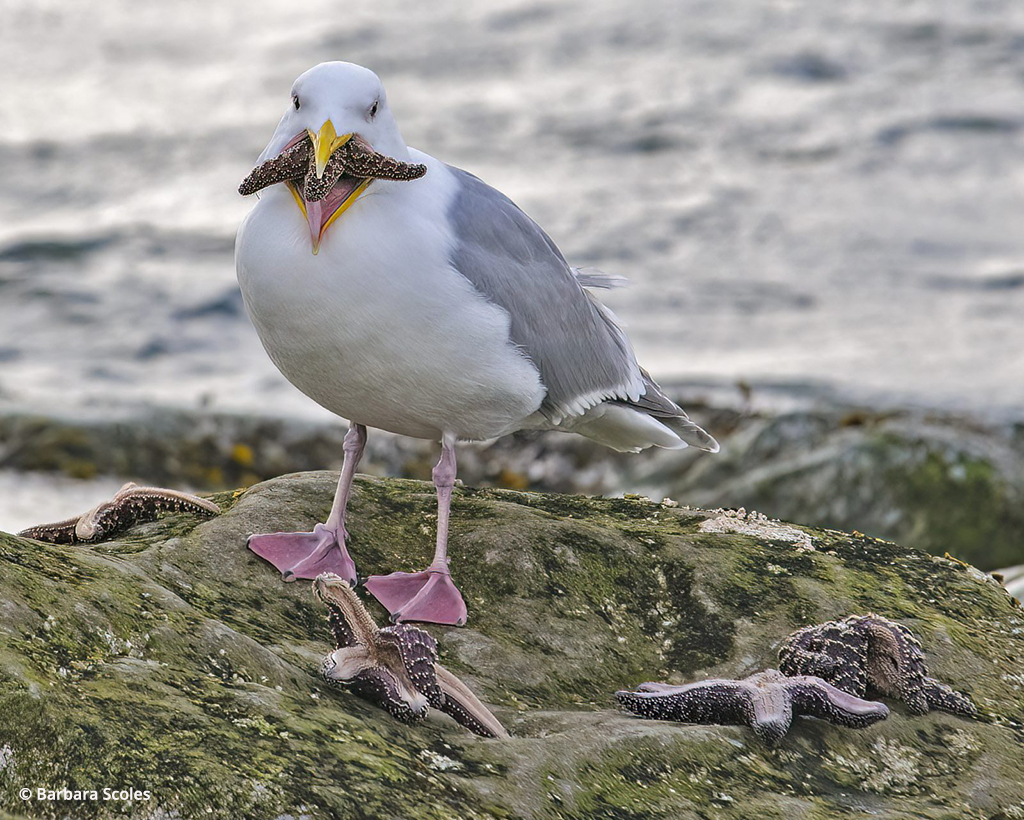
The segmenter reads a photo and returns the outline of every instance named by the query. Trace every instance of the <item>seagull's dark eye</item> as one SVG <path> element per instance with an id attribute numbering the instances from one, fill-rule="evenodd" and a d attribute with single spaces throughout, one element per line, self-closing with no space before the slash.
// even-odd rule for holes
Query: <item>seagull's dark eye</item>
<path id="1" fill-rule="evenodd" d="M 377 112 L 379 104 L 379 100 L 376 100 L 369 109 L 368 114 L 369 118 L 374 118 Z"/>
<path id="2" fill-rule="evenodd" d="M 292 97 L 293 107 L 294 105 L 295 110 L 299 110 L 300 106 L 300 101 L 297 95 L 296 95 Z"/>

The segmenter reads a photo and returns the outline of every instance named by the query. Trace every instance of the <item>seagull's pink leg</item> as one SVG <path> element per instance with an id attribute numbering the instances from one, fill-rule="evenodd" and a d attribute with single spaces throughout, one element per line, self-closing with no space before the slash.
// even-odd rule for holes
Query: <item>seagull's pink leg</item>
<path id="1" fill-rule="evenodd" d="M 391 614 L 393 622 L 420 621 L 461 626 L 466 623 L 467 611 L 463 598 L 451 579 L 448 566 L 447 549 L 451 498 L 456 474 L 454 439 L 446 436 L 442 441 L 442 451 L 440 459 L 432 472 L 438 499 L 437 539 L 434 559 L 426 570 L 414 573 L 396 572 L 386 576 L 369 576 L 364 585 Z"/>
<path id="2" fill-rule="evenodd" d="M 343 442 L 344 462 L 333 505 L 326 523 L 316 525 L 312 532 L 279 533 L 252 535 L 248 541 L 248 548 L 280 570 L 285 581 L 316 578 L 322 572 L 333 572 L 354 585 L 357 580 L 355 566 L 346 548 L 347 532 L 345 528 L 345 516 L 353 479 L 365 446 L 367 435 L 365 426 L 352 422 Z"/>

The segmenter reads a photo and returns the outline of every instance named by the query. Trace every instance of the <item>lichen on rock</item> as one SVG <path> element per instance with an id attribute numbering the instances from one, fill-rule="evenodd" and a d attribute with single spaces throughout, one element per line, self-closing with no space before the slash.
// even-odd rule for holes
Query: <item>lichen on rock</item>
<path id="1" fill-rule="evenodd" d="M 822 818 L 869 813 L 878 818 L 1012 816 L 1024 799 L 1024 689 L 1018 680 L 1024 649 L 1024 618 L 1003 590 L 955 562 L 868 537 L 804 528 L 816 549 L 755 533 L 701 531 L 710 513 L 635 499 L 606 499 L 458 488 L 453 502 L 452 567 L 471 612 L 465 629 L 430 627 L 443 663 L 468 682 L 513 735 L 502 743 L 474 737 L 440 714 L 413 728 L 320 681 L 316 669 L 331 640 L 308 584 L 281 584 L 279 574 L 244 548 L 249 533 L 306 528 L 327 516 L 336 474 L 294 474 L 213 498 L 225 512 L 209 522 L 179 514 L 135 527 L 116 541 L 58 547 L 0 534 L 0 810 L 34 817 L 263 818 L 275 816 L 445 818 Z M 774 751 L 758 744 L 740 727 L 664 725 L 618 713 L 613 691 L 641 679 L 681 683 L 703 677 L 740 677 L 772 664 L 780 641 L 797 627 L 869 610 L 909 625 L 926 641 L 934 674 L 971 694 L 982 715 L 975 721 L 940 713 L 912 717 L 897 704 L 889 720 L 856 733 L 813 720 L 800 721 Z M 430 557 L 435 498 L 430 484 L 358 478 L 350 510 L 350 547 L 361 575 L 417 567 Z M 106 786 L 151 790 L 151 801 L 63 804 L 20 800 L 19 788 Z"/>

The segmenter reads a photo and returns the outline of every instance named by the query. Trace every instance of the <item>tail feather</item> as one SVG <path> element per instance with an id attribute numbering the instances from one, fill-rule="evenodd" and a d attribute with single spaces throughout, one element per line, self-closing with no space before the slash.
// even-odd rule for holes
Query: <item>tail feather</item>
<path id="1" fill-rule="evenodd" d="M 608 289 L 625 287 L 629 286 L 629 280 L 622 276 L 613 274 L 609 274 L 594 268 L 573 268 L 573 273 L 577 281 L 582 287 Z"/>
<path id="2" fill-rule="evenodd" d="M 648 415 L 668 428 L 683 441 L 687 444 L 708 452 L 715 453 L 719 452 L 720 446 L 714 438 L 691 420 L 683 409 L 666 395 L 645 369 L 641 368 L 645 392 L 638 400 L 620 402 L 626 406 Z"/>
<path id="3" fill-rule="evenodd" d="M 657 417 L 642 408 L 622 402 L 605 402 L 592 408 L 582 416 L 563 422 L 559 427 L 591 439 L 621 452 L 637 452 L 652 446 L 668 449 L 682 449 L 691 445 L 712 452 L 718 452 L 718 443 L 702 429 L 685 416 Z"/>
<path id="4" fill-rule="evenodd" d="M 670 449 L 680 449 L 690 446 L 712 453 L 719 453 L 720 445 L 712 436 L 691 420 L 683 409 L 668 397 L 644 369 L 640 368 L 644 391 L 637 399 L 611 399 L 592 406 L 581 415 L 561 419 L 556 428 L 576 433 L 623 452 L 637 452 L 652 446 Z"/>
<path id="5" fill-rule="evenodd" d="M 695 423 L 681 410 L 681 416 L 671 417 L 655 417 L 659 422 L 667 427 L 689 445 L 711 453 L 719 452 L 720 446 L 716 439 Z"/>

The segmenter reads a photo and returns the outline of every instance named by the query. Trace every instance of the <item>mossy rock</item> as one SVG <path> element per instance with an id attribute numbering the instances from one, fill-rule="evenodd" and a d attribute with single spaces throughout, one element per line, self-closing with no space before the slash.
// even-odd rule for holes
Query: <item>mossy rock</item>
<path id="1" fill-rule="evenodd" d="M 1024 562 L 1024 424 L 982 425 L 960 417 L 917 411 L 874 412 L 846 407 L 798 410 L 776 414 L 713 408 L 679 397 L 696 421 L 719 437 L 723 450 L 712 458 L 694 449 L 683 451 L 650 450 L 640 458 L 610 450 L 585 439 L 556 432 L 522 432 L 490 442 L 464 446 L 460 451 L 459 473 L 468 484 L 512 489 L 614 495 L 637 487 L 655 497 L 684 498 L 704 506 L 747 506 L 777 517 L 823 527 L 861 531 L 941 555 L 949 554 L 989 571 Z M 164 486 L 185 486 L 215 491 L 291 472 L 340 465 L 345 427 L 336 421 L 325 423 L 162 409 L 141 416 L 69 418 L 0 414 L 0 445 L 6 468 L 22 471 L 54 471 L 73 477 L 113 476 Z M 370 475 L 428 479 L 437 456 L 436 443 L 374 432 L 361 464 Z"/>
<path id="2" fill-rule="evenodd" d="M 1018 426 L 976 427 L 957 417 L 932 418 L 920 413 L 879 414 L 829 412 L 795 412 L 772 417 L 747 419 L 741 429 L 724 440 L 722 455 L 697 461 L 676 474 L 670 484 L 670 494 L 706 505 L 746 505 L 776 517 L 802 521 L 818 526 L 857 530 L 906 543 L 936 555 L 949 554 L 989 571 L 1024 562 L 1024 436 Z"/>
<path id="3" fill-rule="evenodd" d="M 1024 817 L 1024 618 L 999 585 L 965 565 L 877 540 L 830 531 L 755 525 L 746 535 L 703 524 L 715 514 L 645 501 L 457 489 L 453 506 L 452 569 L 470 608 L 470 625 L 461 629 L 432 628 L 444 662 L 474 687 L 514 735 L 506 742 L 477 738 L 440 714 L 413 728 L 316 678 L 317 665 L 329 644 L 324 612 L 305 582 L 284 584 L 276 571 L 244 548 L 252 532 L 308 528 L 327 514 L 337 475 L 309 473 L 281 477 L 239 493 L 216 496 L 226 511 L 211 521 L 172 515 L 97 546 L 52 546 L 0 534 L 0 815 L 42 817 L 321 818 L 833 818 L 839 816 L 958 818 Z M 643 681 L 743 675 L 774 664 L 777 645 L 793 628 L 867 610 L 898 619 L 919 633 L 935 675 L 972 695 L 982 714 L 974 721 L 939 713 L 914 718 L 896 704 L 889 720 L 859 732 L 799 719 L 778 749 L 767 749 L 746 728 L 687 726 L 638 720 L 615 709 L 613 690 Z M 359 478 L 350 512 L 351 549 L 362 574 L 421 567 L 431 555 L 435 499 L 430 484 Z M 19 799 L 19 789 L 149 789 L 150 800 L 58 802 Z"/>

